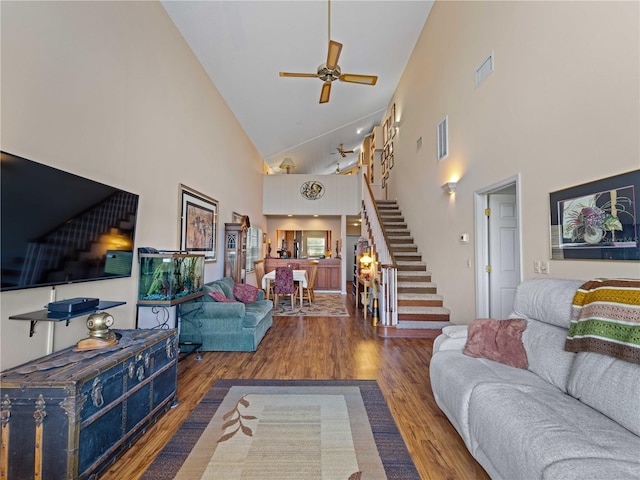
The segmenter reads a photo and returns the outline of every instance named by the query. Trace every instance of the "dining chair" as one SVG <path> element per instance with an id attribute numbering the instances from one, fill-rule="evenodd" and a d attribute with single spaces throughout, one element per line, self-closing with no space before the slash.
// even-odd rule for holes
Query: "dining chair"
<path id="1" fill-rule="evenodd" d="M 275 307 L 277 308 L 279 301 L 279 295 L 290 295 L 291 299 L 292 311 L 295 307 L 295 299 L 298 291 L 293 278 L 293 269 L 286 267 L 276 267 L 274 292 L 275 296 Z"/>
<path id="2" fill-rule="evenodd" d="M 296 262 L 291 262 L 287 264 L 287 267 L 292 269 L 293 270 L 299 270 L 300 268 L 300 264 Z"/>
<path id="3" fill-rule="evenodd" d="M 254 261 L 254 271 L 256 279 L 256 284 L 259 289 L 262 289 L 262 281 L 265 271 L 264 259 Z M 265 298 L 268 299 L 268 293 L 270 289 L 268 287 L 265 292 Z"/>
<path id="4" fill-rule="evenodd" d="M 307 287 L 303 288 L 303 297 L 307 297 L 310 306 L 315 298 L 314 297 L 314 285 L 317 274 L 318 269 L 319 261 L 311 261 L 311 268 L 308 282 Z"/>

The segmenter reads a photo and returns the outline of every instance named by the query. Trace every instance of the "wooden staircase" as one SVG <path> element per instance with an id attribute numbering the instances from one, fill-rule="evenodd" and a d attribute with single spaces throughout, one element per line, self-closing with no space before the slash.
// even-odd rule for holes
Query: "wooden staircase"
<path id="1" fill-rule="evenodd" d="M 449 325 L 450 310 L 443 307 L 443 297 L 437 294 L 437 285 L 432 282 L 431 274 L 424 263 L 396 201 L 388 200 L 377 200 L 376 203 L 382 225 L 389 243 L 389 247 L 396 261 L 397 271 L 398 324 L 394 327 L 378 326 L 378 332 L 381 336 L 390 337 L 409 337 L 432 338 L 440 334 L 443 327 Z"/>

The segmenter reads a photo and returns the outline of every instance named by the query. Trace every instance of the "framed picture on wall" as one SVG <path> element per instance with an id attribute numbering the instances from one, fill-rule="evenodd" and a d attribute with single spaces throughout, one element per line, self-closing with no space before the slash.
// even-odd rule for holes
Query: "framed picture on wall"
<path id="1" fill-rule="evenodd" d="M 395 102 L 392 106 L 391 115 L 391 134 L 392 138 L 395 137 L 396 133 L 396 128 L 393 127 L 393 126 L 397 120 L 396 115 L 396 107 Z"/>
<path id="2" fill-rule="evenodd" d="M 218 201 L 180 183 L 180 250 L 190 252 L 205 253 L 205 261 L 217 261 L 217 255 Z"/>
<path id="3" fill-rule="evenodd" d="M 383 139 L 383 146 L 387 144 L 388 140 L 388 127 L 389 119 L 386 119 L 382 127 Z"/>
<path id="4" fill-rule="evenodd" d="M 576 186 L 550 193 L 551 247 L 551 259 L 633 260 L 640 260 L 640 246 L 639 242 L 640 228 L 638 221 L 638 205 L 640 205 L 640 169 L 630 172 Z"/>

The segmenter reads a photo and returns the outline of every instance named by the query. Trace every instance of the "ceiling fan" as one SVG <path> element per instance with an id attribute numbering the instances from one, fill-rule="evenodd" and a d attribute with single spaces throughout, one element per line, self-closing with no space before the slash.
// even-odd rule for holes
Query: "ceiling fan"
<path id="1" fill-rule="evenodd" d="M 331 13 L 330 0 L 328 0 L 328 35 L 329 41 L 327 58 L 325 63 L 319 66 L 316 73 L 299 73 L 279 72 L 280 77 L 309 77 L 322 79 L 323 83 L 320 95 L 319 103 L 326 103 L 329 101 L 332 82 L 338 80 L 343 82 L 363 84 L 372 86 L 376 84 L 378 76 L 368 75 L 342 73 L 338 61 L 343 46 L 341 43 L 331 40 L 331 31 L 330 27 Z"/>
<path id="2" fill-rule="evenodd" d="M 337 165 L 335 170 L 335 174 L 340 175 L 349 175 L 354 172 L 353 171 L 354 167 L 358 164 L 357 163 L 353 163 L 347 162 L 346 165 L 341 168 L 340 163 L 341 162 L 337 162 Z"/>
<path id="3" fill-rule="evenodd" d="M 354 150 L 344 150 L 343 144 L 341 143 L 337 148 L 337 150 L 343 158 L 347 156 L 347 154 L 354 153 Z"/>

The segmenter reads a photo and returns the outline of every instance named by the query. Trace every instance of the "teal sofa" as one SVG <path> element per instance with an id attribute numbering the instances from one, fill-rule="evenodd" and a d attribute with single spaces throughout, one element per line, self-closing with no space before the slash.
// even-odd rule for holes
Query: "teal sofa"
<path id="1" fill-rule="evenodd" d="M 201 351 L 255 351 L 264 336 L 273 323 L 272 313 L 273 305 L 272 300 L 264 300 L 264 291 L 258 290 L 258 301 L 248 303 L 236 302 L 231 303 L 215 301 L 210 295 L 211 291 L 222 292 L 227 299 L 235 299 L 233 292 L 234 282 L 232 278 L 226 277 L 204 285 L 204 295 L 195 299 L 183 303 L 179 305 L 180 325 L 179 343 L 202 344 Z"/>

